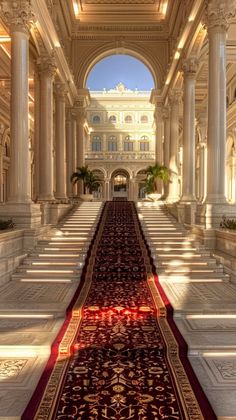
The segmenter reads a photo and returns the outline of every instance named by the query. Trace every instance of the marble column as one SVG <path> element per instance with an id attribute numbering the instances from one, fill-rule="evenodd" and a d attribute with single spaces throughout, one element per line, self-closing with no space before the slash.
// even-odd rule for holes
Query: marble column
<path id="1" fill-rule="evenodd" d="M 85 119 L 85 112 L 83 108 L 79 109 L 77 109 L 77 139 L 76 143 L 77 157 L 77 162 L 76 167 L 80 167 L 85 165 L 85 133 L 84 129 Z M 77 188 L 78 194 L 83 194 L 83 183 L 79 181 L 77 185 Z"/>
<path id="2" fill-rule="evenodd" d="M 195 88 L 196 74 L 198 63 L 195 57 L 189 57 L 183 61 L 182 67 L 184 80 L 183 107 L 183 182 L 181 202 L 191 202 L 196 201 L 195 190 Z"/>
<path id="3" fill-rule="evenodd" d="M 164 129 L 163 124 L 163 119 L 162 106 L 157 104 L 156 107 L 155 115 L 156 123 L 156 154 L 155 159 L 157 164 L 162 165 L 163 163 L 163 133 Z"/>
<path id="4" fill-rule="evenodd" d="M 164 136 L 163 155 L 163 160 L 164 166 L 169 167 L 169 163 L 170 145 L 170 112 L 169 107 L 164 107 L 163 110 L 162 114 L 164 123 Z M 168 196 L 169 190 L 169 183 L 164 183 L 164 197 L 162 198 L 166 198 Z"/>
<path id="5" fill-rule="evenodd" d="M 56 65 L 53 57 L 47 56 L 42 56 L 38 61 L 40 72 L 40 124 L 39 147 L 39 188 L 38 201 L 49 201 L 54 200 L 53 183 L 53 82 L 56 71 Z"/>
<path id="6" fill-rule="evenodd" d="M 56 154 L 56 190 L 55 195 L 57 200 L 64 200 L 67 198 L 66 193 L 66 150 L 65 113 L 66 92 L 64 83 L 56 83 L 55 86 L 55 132 Z"/>
<path id="7" fill-rule="evenodd" d="M 226 150 L 226 37 L 228 25 L 231 17 L 235 16 L 235 1 L 227 0 L 223 2 L 219 0 L 210 0 L 208 5 L 207 16 L 207 24 L 209 47 L 209 63 L 208 92 L 208 117 L 207 164 L 207 193 L 205 202 L 208 204 L 222 204 L 226 203 L 225 190 Z"/>
<path id="8" fill-rule="evenodd" d="M 234 148 L 232 159 L 232 203 L 236 204 L 236 151 Z"/>
<path id="9" fill-rule="evenodd" d="M 76 124 L 77 126 L 76 120 L 76 116 L 74 112 L 73 114 L 73 109 L 68 109 L 67 111 L 66 128 L 66 160 L 67 166 L 66 164 L 67 172 L 67 193 L 68 197 L 73 198 L 76 194 L 76 185 L 73 186 L 70 179 L 73 172 L 75 172 L 76 168 Z"/>
<path id="10" fill-rule="evenodd" d="M 3 2 L 3 14 L 7 19 L 10 27 L 11 41 L 11 137 L 11 142 L 10 146 L 11 152 L 11 157 L 9 173 L 9 197 L 8 201 L 12 203 L 31 203 L 31 188 L 30 165 L 29 142 L 29 133 L 28 116 L 29 108 L 28 97 L 29 89 L 28 85 L 29 71 L 29 33 L 33 18 L 31 7 L 29 1 L 17 1 L 13 2 Z M 24 15 L 21 13 L 24 9 Z"/>
<path id="11" fill-rule="evenodd" d="M 171 182 L 169 185 L 169 193 L 167 199 L 168 202 L 175 202 L 179 200 L 179 187 L 178 183 L 179 179 L 178 174 L 179 176 L 178 163 L 178 155 L 179 149 L 178 151 L 179 137 L 179 105 L 181 94 L 180 90 L 172 90 L 169 95 L 170 113 L 170 139 L 169 162 L 169 168 L 172 173 L 171 178 Z"/>
<path id="12" fill-rule="evenodd" d="M 11 42 L 11 133 L 10 153 L 11 157 L 9 172 L 9 191 L 8 202 L 0 208 L 1 218 L 6 219 L 12 218 L 13 222 L 19 227 L 34 228 L 39 226 L 41 222 L 40 206 L 32 203 L 31 196 L 31 159 L 29 147 L 29 102 L 28 98 L 29 90 L 28 82 L 29 74 L 29 39 L 30 29 L 35 20 L 32 10 L 31 2 L 27 0 L 4 1 L 1 2 L 1 17 L 10 28 Z"/>
<path id="13" fill-rule="evenodd" d="M 206 165 L 206 161 L 207 139 L 207 116 L 205 115 L 199 115 L 197 118 L 197 130 L 199 138 L 199 201 L 202 202 L 204 201 L 206 193 L 207 170 Z"/>
<path id="14" fill-rule="evenodd" d="M 4 174 L 3 159 L 4 149 L 4 145 L 0 143 L 0 203 L 3 203 L 4 199 L 3 194 L 3 186 L 4 182 L 3 178 Z"/>

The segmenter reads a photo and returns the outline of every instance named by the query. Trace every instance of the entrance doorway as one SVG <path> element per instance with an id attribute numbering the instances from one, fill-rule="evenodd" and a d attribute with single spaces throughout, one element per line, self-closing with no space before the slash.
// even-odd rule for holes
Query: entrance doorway
<path id="1" fill-rule="evenodd" d="M 113 180 L 113 197 L 127 197 L 127 189 L 128 191 L 127 184 L 127 177 L 123 175 L 116 175 Z"/>

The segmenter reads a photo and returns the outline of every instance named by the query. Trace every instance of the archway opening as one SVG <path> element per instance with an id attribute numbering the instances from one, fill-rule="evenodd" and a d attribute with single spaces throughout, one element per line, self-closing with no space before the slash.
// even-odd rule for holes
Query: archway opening
<path id="1" fill-rule="evenodd" d="M 101 184 L 102 193 L 98 191 L 99 196 L 106 201 L 115 197 L 125 197 L 131 200 L 136 200 L 140 198 L 138 181 L 134 175 L 140 170 L 152 165 L 155 160 L 155 145 L 156 139 L 154 119 L 154 104 L 150 102 L 151 90 L 155 85 L 154 79 L 150 70 L 142 61 L 128 55 L 117 54 L 103 58 L 93 66 L 88 75 L 86 84 L 90 91 L 90 97 L 87 109 L 87 132 L 85 152 L 85 164 L 93 168 L 98 165 L 103 168 L 105 175 L 104 184 Z M 121 172 L 115 173 L 120 166 L 126 173 Z"/>
<path id="2" fill-rule="evenodd" d="M 114 88 L 116 86 L 121 82 L 123 84 L 129 89 L 134 90 L 151 91 L 155 86 L 154 78 L 148 66 L 141 60 L 127 54 L 112 54 L 96 62 L 90 70 L 86 79 L 86 87 L 92 91 L 108 89 Z"/>

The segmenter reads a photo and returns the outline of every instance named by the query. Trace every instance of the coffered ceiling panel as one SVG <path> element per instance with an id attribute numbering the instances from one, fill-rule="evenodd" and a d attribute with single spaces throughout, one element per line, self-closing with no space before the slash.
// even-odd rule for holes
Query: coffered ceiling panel
<path id="1" fill-rule="evenodd" d="M 71 0 L 75 13 L 76 18 L 80 20 L 80 22 L 94 22 L 100 20 L 100 22 L 116 22 L 142 20 L 146 22 L 151 21 L 157 21 L 159 22 L 165 20 L 168 4 L 168 0 L 79 0 Z"/>

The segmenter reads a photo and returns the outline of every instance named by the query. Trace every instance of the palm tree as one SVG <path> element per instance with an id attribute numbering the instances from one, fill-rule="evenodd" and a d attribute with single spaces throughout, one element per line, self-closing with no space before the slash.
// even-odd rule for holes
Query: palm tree
<path id="1" fill-rule="evenodd" d="M 71 181 L 73 185 L 80 181 L 81 179 L 83 182 L 83 193 L 86 194 L 88 190 L 89 194 L 93 193 L 92 192 L 97 190 L 99 186 L 98 178 L 94 175 L 92 171 L 89 170 L 87 164 L 86 166 L 82 166 L 77 168 L 77 171 L 72 174 L 71 177 Z"/>
<path id="2" fill-rule="evenodd" d="M 165 183 L 170 182 L 171 172 L 167 167 L 163 165 L 156 164 L 153 166 L 149 166 L 146 170 L 147 177 L 146 180 L 146 184 L 145 189 L 148 194 L 152 193 L 156 193 L 158 190 L 158 180 L 162 180 Z"/>

